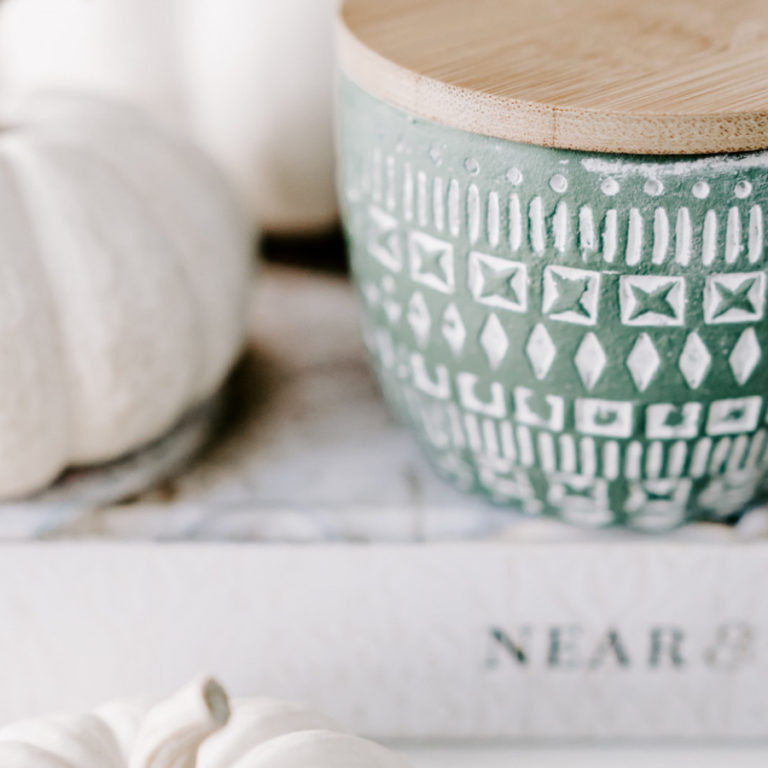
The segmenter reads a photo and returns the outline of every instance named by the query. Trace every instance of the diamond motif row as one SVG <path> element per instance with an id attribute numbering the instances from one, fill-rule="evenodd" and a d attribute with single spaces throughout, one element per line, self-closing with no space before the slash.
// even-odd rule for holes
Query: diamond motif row
<path id="1" fill-rule="evenodd" d="M 638 391 L 644 392 L 662 368 L 662 359 L 649 335 L 641 332 L 626 359 L 625 364 Z M 677 362 L 678 367 L 689 387 L 694 390 L 699 388 L 711 370 L 713 357 L 698 332 L 689 333 Z M 608 362 L 607 356 L 596 334 L 590 331 L 585 334 L 576 351 L 573 363 L 585 388 L 590 391 L 597 385 Z M 755 329 L 749 326 L 740 335 L 728 356 L 728 364 L 738 385 L 746 385 L 763 357 Z M 539 322 L 534 326 L 524 346 L 524 353 L 536 378 L 543 381 L 550 372 L 557 356 L 557 347 L 545 325 Z M 492 370 L 498 369 L 506 357 L 510 347 L 509 338 L 499 317 L 494 313 L 490 313 L 481 330 L 478 341 Z M 423 294 L 417 290 L 411 296 L 406 309 L 406 319 L 419 346 L 423 349 L 428 344 L 434 322 Z M 458 357 L 463 351 L 467 336 L 466 328 L 456 304 L 451 302 L 440 317 L 440 332 L 454 354 Z M 381 305 L 391 323 L 398 323 L 404 309 L 390 297 L 384 296 L 375 284 L 367 283 L 363 289 L 367 300 L 372 306 Z"/>

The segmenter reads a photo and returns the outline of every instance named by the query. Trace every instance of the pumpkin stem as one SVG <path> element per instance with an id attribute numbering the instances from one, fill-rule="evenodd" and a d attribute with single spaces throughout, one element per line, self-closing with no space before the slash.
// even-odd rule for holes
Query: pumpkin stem
<path id="1" fill-rule="evenodd" d="M 203 741 L 226 724 L 230 713 L 228 697 L 223 688 L 213 679 L 205 678 L 187 685 L 171 697 L 161 702 L 152 708 L 141 723 L 130 759 L 129 768 L 195 768 L 198 749 Z"/>

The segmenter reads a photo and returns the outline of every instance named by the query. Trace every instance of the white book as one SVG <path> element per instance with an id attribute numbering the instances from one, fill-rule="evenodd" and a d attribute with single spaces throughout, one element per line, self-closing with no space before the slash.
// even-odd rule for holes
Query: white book
<path id="1" fill-rule="evenodd" d="M 216 673 L 236 694 L 262 693 L 310 702 L 356 730 L 381 738 L 768 737 L 768 600 L 768 544 L 684 542 L 618 543 L 512 541 L 432 544 L 76 543 L 5 544 L 0 549 L 0 721 L 58 708 L 81 707 L 118 694 L 165 691 L 201 671 Z"/>
<path id="2" fill-rule="evenodd" d="M 383 739 L 768 738 L 768 541 L 765 514 L 757 510 L 736 529 L 713 525 L 690 526 L 663 538 L 607 532 L 585 532 L 542 520 L 528 520 L 457 494 L 433 476 L 406 434 L 390 420 L 380 402 L 360 350 L 349 291 L 344 282 L 321 282 L 286 273 L 264 273 L 255 324 L 252 363 L 239 382 L 245 397 L 230 429 L 193 465 L 156 492 L 105 509 L 86 499 L 54 502 L 50 497 L 0 508 L 0 722 L 59 708 L 81 708 L 113 696 L 167 691 L 200 671 L 216 674 L 237 694 L 265 694 L 301 700 L 327 711 L 355 730 Z M 302 323 L 314 327 L 313 343 L 295 341 L 306 336 Z M 291 314 L 291 301 L 305 310 Z"/>

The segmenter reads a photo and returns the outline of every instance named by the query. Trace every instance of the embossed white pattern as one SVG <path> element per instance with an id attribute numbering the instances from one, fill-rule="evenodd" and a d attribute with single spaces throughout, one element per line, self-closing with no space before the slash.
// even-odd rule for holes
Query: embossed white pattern
<path id="1" fill-rule="evenodd" d="M 553 234 L 555 249 L 561 253 L 565 253 L 568 240 L 568 228 L 569 220 L 568 207 L 566 201 L 560 201 L 557 206 L 552 220 Z"/>
<path id="2" fill-rule="evenodd" d="M 758 205 L 753 205 L 750 212 L 748 239 L 748 260 L 751 264 L 759 261 L 763 254 L 763 249 L 764 245 L 763 240 L 763 216 L 761 207 Z"/>
<path id="3" fill-rule="evenodd" d="M 625 463 L 625 476 L 629 479 L 638 479 L 641 474 L 641 464 L 643 449 L 642 445 L 639 441 L 635 440 L 629 443 L 626 450 Z"/>
<path id="4" fill-rule="evenodd" d="M 715 261 L 717 246 L 717 215 L 715 211 L 710 209 L 706 212 L 702 235 L 702 263 L 706 266 L 710 265 Z"/>
<path id="5" fill-rule="evenodd" d="M 690 470 L 690 475 L 695 478 L 701 477 L 705 474 L 712 446 L 712 442 L 711 438 L 702 438 L 696 442 L 691 461 Z"/>
<path id="6" fill-rule="evenodd" d="M 561 434 L 558 441 L 560 456 L 560 465 L 562 470 L 567 473 L 575 473 L 577 468 L 576 451 L 574 438 L 568 434 Z"/>
<path id="7" fill-rule="evenodd" d="M 480 172 L 480 165 L 476 158 L 472 157 L 467 157 L 464 162 L 464 167 L 467 172 L 473 176 L 477 176 Z"/>
<path id="8" fill-rule="evenodd" d="M 440 176 L 436 176 L 433 181 L 433 216 L 435 228 L 439 232 L 443 232 L 445 225 L 445 204 L 444 197 L 443 180 Z"/>
<path id="9" fill-rule="evenodd" d="M 388 329 L 380 328 L 374 331 L 374 340 L 375 345 L 374 352 L 377 353 L 383 367 L 389 369 L 393 367 L 396 361 L 396 357 L 391 333 Z"/>
<path id="10" fill-rule="evenodd" d="M 627 438 L 631 436 L 633 431 L 633 407 L 630 401 L 614 401 L 601 399 L 583 398 L 576 398 L 575 403 L 575 422 L 577 431 L 590 435 L 621 438 Z"/>
<path id="11" fill-rule="evenodd" d="M 648 478 L 658 478 L 661 474 L 663 463 L 663 457 L 664 453 L 662 443 L 655 441 L 648 444 L 646 455 L 646 474 Z"/>
<path id="12" fill-rule="evenodd" d="M 688 335 L 680 357 L 678 363 L 680 370 L 689 386 L 693 389 L 697 389 L 701 384 L 709 371 L 711 364 L 711 355 L 698 333 L 693 332 Z"/>
<path id="13" fill-rule="evenodd" d="M 517 312 L 525 312 L 527 308 L 527 297 L 528 287 L 527 268 L 524 263 L 510 260 L 472 250 L 468 258 L 468 282 L 471 294 L 477 302 L 501 309 Z"/>
<path id="14" fill-rule="evenodd" d="M 448 221 L 450 234 L 455 237 L 459 236 L 460 230 L 460 188 L 457 179 L 452 179 L 449 184 L 448 201 Z"/>
<path id="15" fill-rule="evenodd" d="M 646 410 L 646 436 L 650 439 L 678 439 L 693 438 L 698 435 L 702 408 L 701 403 L 691 402 L 680 405 L 664 403 L 657 403 L 649 405 Z"/>
<path id="16" fill-rule="evenodd" d="M 476 459 L 485 458 L 485 454 L 483 440 L 481 433 L 479 420 L 475 414 L 468 412 L 463 412 L 461 422 L 462 423 L 467 445 L 469 449 L 474 455 Z"/>
<path id="17" fill-rule="evenodd" d="M 543 207 L 541 198 L 537 196 L 532 199 L 529 206 L 530 236 L 531 247 L 535 253 L 540 254 L 544 251 L 545 245 L 545 231 Z"/>
<path id="18" fill-rule="evenodd" d="M 601 276 L 599 272 L 560 266 L 546 266 L 543 275 L 543 311 L 555 320 L 589 326 L 593 326 L 597 324 Z"/>
<path id="19" fill-rule="evenodd" d="M 517 251 L 521 247 L 523 235 L 522 230 L 522 216 L 519 195 L 516 193 L 511 193 L 509 199 L 508 211 L 509 225 L 509 239 L 510 247 L 513 252 Z"/>
<path id="20" fill-rule="evenodd" d="M 393 211 L 395 210 L 396 201 L 395 178 L 395 157 L 389 154 L 386 159 L 386 192 L 385 203 L 388 210 Z"/>
<path id="21" fill-rule="evenodd" d="M 764 429 L 762 429 L 757 431 L 752 439 L 746 461 L 746 465 L 748 468 L 752 468 L 758 465 L 764 449 L 768 443 L 766 439 L 768 435 Z"/>
<path id="22" fill-rule="evenodd" d="M 413 352 L 410 356 L 410 362 L 414 386 L 426 394 L 441 400 L 449 400 L 451 393 L 451 384 L 448 369 L 442 365 L 435 365 L 433 378 L 429 373 L 424 355 Z"/>
<path id="23" fill-rule="evenodd" d="M 761 358 L 761 349 L 754 328 L 750 327 L 743 331 L 728 358 L 731 369 L 737 382 L 742 385 L 748 381 Z"/>
<path id="24" fill-rule="evenodd" d="M 453 443 L 456 448 L 461 449 L 465 446 L 466 442 L 460 421 L 460 413 L 458 407 L 452 403 L 448 403 L 445 407 L 451 435 Z"/>
<path id="25" fill-rule="evenodd" d="M 593 251 L 596 247 L 595 238 L 594 218 L 592 210 L 590 206 L 584 205 L 579 210 L 579 244 L 582 255 L 585 260 L 589 251 Z"/>
<path id="26" fill-rule="evenodd" d="M 414 214 L 414 185 L 413 170 L 410 163 L 405 163 L 403 174 L 403 198 L 402 202 L 404 219 L 409 222 L 412 221 Z"/>
<path id="27" fill-rule="evenodd" d="M 667 214 L 664 208 L 658 207 L 654 213 L 654 239 L 652 255 L 652 262 L 655 264 L 661 264 L 665 261 L 669 244 L 669 223 Z"/>
<path id="28" fill-rule="evenodd" d="M 398 220 L 377 206 L 371 205 L 369 209 L 369 227 L 367 241 L 367 249 L 370 255 L 388 269 L 394 272 L 400 272 L 404 264 L 399 242 L 398 227 Z"/>
<path id="29" fill-rule="evenodd" d="M 692 194 L 698 199 L 704 199 L 708 196 L 710 192 L 710 188 L 708 183 L 704 181 L 698 181 L 693 185 L 692 190 Z"/>
<path id="30" fill-rule="evenodd" d="M 724 470 L 725 464 L 731 450 L 732 440 L 730 437 L 722 437 L 714 443 L 714 448 L 710 456 L 709 474 L 714 475 L 721 474 Z"/>
<path id="31" fill-rule="evenodd" d="M 655 197 L 662 195 L 664 191 L 664 187 L 663 183 L 659 180 L 654 178 L 649 178 L 646 182 L 644 186 L 644 191 L 647 195 Z"/>
<path id="32" fill-rule="evenodd" d="M 471 184 L 468 189 L 467 196 L 467 224 L 469 240 L 473 244 L 477 242 L 480 232 L 480 197 L 478 188 L 475 184 Z"/>
<path id="33" fill-rule="evenodd" d="M 594 476 L 597 472 L 597 454 L 595 440 L 591 437 L 584 437 L 579 440 L 579 453 L 581 469 L 581 473 L 588 476 Z"/>
<path id="34" fill-rule="evenodd" d="M 569 232 L 572 218 L 567 201 L 559 201 L 549 217 L 543 198 L 537 194 L 523 202 L 517 192 L 511 192 L 506 204 L 506 217 L 502 216 L 501 192 L 493 189 L 484 194 L 479 183 L 470 183 L 465 190 L 462 209 L 462 191 L 459 179 L 447 180 L 447 206 L 444 178 L 422 171 L 415 174 L 411 162 L 391 155 L 384 155 L 379 148 L 373 154 L 371 177 L 371 198 L 393 212 L 397 209 L 397 192 L 401 193 L 402 216 L 407 222 L 417 218 L 420 227 L 432 225 L 441 233 L 447 224 L 450 235 L 458 238 L 464 221 L 471 243 L 478 242 L 483 234 L 493 248 L 502 241 L 501 222 L 506 219 L 508 241 L 513 252 L 523 244 L 525 225 L 523 210 L 527 210 L 528 236 L 531 248 L 537 254 L 544 253 L 551 235 L 553 245 L 561 254 L 567 251 L 572 238 Z M 683 205 L 676 210 L 659 205 L 650 215 L 639 208 L 631 208 L 627 211 L 625 260 L 630 266 L 637 265 L 645 258 L 656 264 L 666 263 L 674 231 L 674 259 L 681 264 L 689 264 L 693 256 L 694 231 L 701 234 L 701 260 L 707 267 L 717 261 L 720 242 L 718 213 L 714 208 L 703 211 L 701 220 L 693 221 L 689 207 Z M 759 203 L 745 209 L 734 205 L 720 215 L 724 217 L 724 262 L 731 265 L 743 258 L 754 264 L 762 258 L 764 249 L 763 212 Z M 585 261 L 588 254 L 598 248 L 598 225 L 603 260 L 612 264 L 619 246 L 617 209 L 608 209 L 598 224 L 591 205 L 581 205 L 576 213 L 578 246 Z M 690 189 L 693 198 L 704 199 L 710 195 L 710 187 L 705 181 L 698 181 Z M 616 179 L 608 177 L 602 182 L 605 193 L 618 194 L 619 188 Z M 653 197 L 664 187 L 659 180 L 648 179 Z M 512 168 L 515 187 L 521 183 L 522 173 Z M 402 163 L 402 183 L 396 183 L 398 161 Z M 472 175 L 479 175 L 478 167 L 472 165 Z"/>
<path id="35" fill-rule="evenodd" d="M 746 471 L 730 474 L 721 477 L 713 478 L 704 490 L 698 495 L 698 503 L 703 507 L 710 510 L 718 516 L 728 515 L 744 506 L 753 498 L 761 478 L 758 473 Z"/>
<path id="36" fill-rule="evenodd" d="M 426 227 L 429 219 L 428 212 L 429 205 L 428 200 L 428 192 L 427 177 L 425 171 L 419 171 L 417 175 L 417 212 L 418 222 L 421 227 Z"/>
<path id="37" fill-rule="evenodd" d="M 466 338 L 466 329 L 458 309 L 455 303 L 451 303 L 446 309 L 443 315 L 441 329 L 442 334 L 452 351 L 456 356 L 460 355 L 463 349 Z"/>
<path id="38" fill-rule="evenodd" d="M 383 158 L 381 149 L 377 147 L 373 150 L 372 165 L 372 197 L 374 201 L 379 202 L 382 200 L 383 186 Z"/>
<path id="39" fill-rule="evenodd" d="M 610 209 L 606 212 L 602 237 L 603 247 L 603 258 L 606 262 L 611 263 L 615 260 L 618 246 L 617 237 L 617 209 Z"/>
<path id="40" fill-rule="evenodd" d="M 491 312 L 480 334 L 479 342 L 487 357 L 489 364 L 492 369 L 497 369 L 505 356 L 509 347 L 509 340 L 497 315 Z"/>
<path id="41" fill-rule="evenodd" d="M 431 317 L 424 297 L 421 292 L 417 291 L 412 294 L 409 301 L 406 316 L 407 321 L 413 331 L 417 343 L 420 347 L 424 348 L 428 342 L 432 323 Z"/>
<path id="42" fill-rule="evenodd" d="M 508 476 L 499 476 L 492 467 L 482 464 L 478 467 L 479 473 L 479 480 L 482 485 L 490 494 L 492 499 L 497 502 L 501 502 L 513 500 L 526 500 L 526 513 L 534 514 L 541 505 L 534 498 L 534 492 L 526 472 L 522 470 L 515 470 Z"/>
<path id="43" fill-rule="evenodd" d="M 513 394 L 515 411 L 515 419 L 520 423 L 559 432 L 564 428 L 565 403 L 563 398 L 559 396 L 548 394 L 543 397 L 544 403 L 533 406 L 537 394 L 525 387 L 519 386 L 514 388 Z"/>
<path id="44" fill-rule="evenodd" d="M 432 445 L 442 450 L 448 449 L 451 443 L 450 436 L 446 428 L 445 415 L 445 409 L 441 408 L 439 403 L 432 401 L 427 402 L 420 400 L 418 404 L 414 404 L 415 409 L 422 424 L 429 441 Z"/>
<path id="45" fill-rule="evenodd" d="M 549 480 L 547 499 L 549 503 L 561 509 L 561 513 L 568 521 L 582 525 L 598 527 L 612 523 L 613 515 L 609 507 L 607 482 L 602 479 L 575 474 L 555 473 Z"/>
<path id="46" fill-rule="evenodd" d="M 602 192 L 607 196 L 614 196 L 620 191 L 620 187 L 616 179 L 610 177 L 603 180 L 600 187 Z"/>
<path id="47" fill-rule="evenodd" d="M 482 424 L 482 429 L 483 439 L 485 446 L 485 453 L 490 456 L 498 456 L 499 452 L 499 447 L 496 432 L 496 422 L 490 418 L 484 418 Z"/>
<path id="48" fill-rule="evenodd" d="M 749 396 L 749 397 L 726 399 L 713 401 L 710 405 L 707 423 L 707 434 L 713 436 L 735 434 L 754 431 L 757 427 L 762 407 L 762 398 L 758 396 Z"/>
<path id="49" fill-rule="evenodd" d="M 595 333 L 589 332 L 584 337 L 578 348 L 574 359 L 574 363 L 586 389 L 591 390 L 599 380 L 606 363 L 606 356 Z"/>
<path id="50" fill-rule="evenodd" d="M 739 210 L 736 206 L 732 206 L 729 211 L 726 228 L 725 261 L 729 264 L 736 262 L 742 249 L 741 223 Z"/>
<path id="51" fill-rule="evenodd" d="M 517 439 L 520 461 L 524 466 L 529 467 L 533 466 L 535 462 L 535 455 L 531 433 L 528 427 L 524 425 L 518 425 L 516 429 Z"/>
<path id="52" fill-rule="evenodd" d="M 603 471 L 603 475 L 610 480 L 614 480 L 619 477 L 621 468 L 620 465 L 620 452 L 619 445 L 616 441 L 608 440 L 603 445 L 602 457 Z"/>
<path id="53" fill-rule="evenodd" d="M 361 289 L 364 297 L 369 306 L 374 307 L 378 306 L 380 300 L 379 287 L 374 283 L 367 282 L 362 285 Z"/>
<path id="54" fill-rule="evenodd" d="M 635 265 L 639 263 L 642 257 L 643 235 L 643 231 L 644 225 L 642 216 L 640 212 L 637 208 L 630 208 L 626 252 L 625 258 L 627 265 Z"/>
<path id="55" fill-rule="evenodd" d="M 517 451 L 513 431 L 512 424 L 508 421 L 502 421 L 499 426 L 499 431 L 502 455 L 511 462 L 515 460 L 517 455 Z"/>
<path id="56" fill-rule="evenodd" d="M 559 194 L 561 194 L 567 191 L 568 185 L 568 181 L 564 175 L 560 174 L 556 174 L 552 176 L 549 183 L 552 190 Z"/>
<path id="57" fill-rule="evenodd" d="M 764 271 L 744 273 L 726 273 L 709 275 L 706 280 L 703 297 L 705 322 L 709 324 L 755 322 L 762 319 L 764 314 L 766 275 Z"/>
<path id="58" fill-rule="evenodd" d="M 667 474 L 672 477 L 679 477 L 683 472 L 688 452 L 688 448 L 687 443 L 681 440 L 673 444 L 670 450 L 667 468 Z"/>
<path id="59" fill-rule="evenodd" d="M 731 453 L 727 460 L 726 473 L 733 474 L 737 472 L 741 469 L 741 465 L 749 443 L 749 436 L 742 434 L 737 437 L 734 441 Z"/>
<path id="60" fill-rule="evenodd" d="M 530 362 L 533 372 L 537 379 L 543 379 L 549 371 L 555 358 L 557 350 L 549 334 L 543 324 L 540 323 L 535 326 L 530 335 L 525 347 L 525 352 Z"/>
<path id="61" fill-rule="evenodd" d="M 543 471 L 550 473 L 555 471 L 557 463 L 553 436 L 548 432 L 540 432 L 537 437 L 537 444 L 539 461 Z"/>
<path id="62" fill-rule="evenodd" d="M 680 326 L 684 324 L 685 306 L 685 279 L 681 277 L 674 277 L 655 275 L 624 275 L 620 277 L 619 293 L 621 317 L 623 323 L 632 326 Z"/>
<path id="63" fill-rule="evenodd" d="M 402 315 L 402 305 L 390 295 L 385 295 L 380 302 L 389 323 L 394 326 L 398 324 Z"/>
<path id="64" fill-rule="evenodd" d="M 661 360 L 655 347 L 647 333 L 641 333 L 635 343 L 627 359 L 626 363 L 635 384 L 639 391 L 645 391 L 653 379 L 660 366 Z"/>
<path id="65" fill-rule="evenodd" d="M 631 516 L 633 525 L 647 529 L 665 529 L 683 522 L 685 515 L 685 510 L 692 487 L 691 481 L 687 479 L 653 479 L 631 484 L 625 509 Z"/>
<path id="66" fill-rule="evenodd" d="M 448 294 L 454 292 L 455 284 L 454 249 L 451 243 L 439 239 L 420 231 L 411 230 L 408 235 L 408 246 L 410 261 L 410 275 L 412 280 L 440 292 Z"/>
<path id="67" fill-rule="evenodd" d="M 688 207 L 681 207 L 678 211 L 677 217 L 676 230 L 675 261 L 682 265 L 688 265 L 691 258 L 691 244 L 692 238 L 690 213 Z"/>
<path id="68" fill-rule="evenodd" d="M 461 406 L 467 410 L 495 418 L 504 418 L 507 414 L 504 390 L 500 382 L 491 382 L 488 388 L 490 398 L 482 399 L 477 393 L 478 379 L 476 375 L 466 372 L 457 374 L 456 381 Z"/>
<path id="69" fill-rule="evenodd" d="M 500 211 L 499 196 L 497 192 L 491 191 L 488 196 L 487 217 L 487 223 L 488 241 L 491 247 L 495 247 L 499 244 L 500 236 Z"/>

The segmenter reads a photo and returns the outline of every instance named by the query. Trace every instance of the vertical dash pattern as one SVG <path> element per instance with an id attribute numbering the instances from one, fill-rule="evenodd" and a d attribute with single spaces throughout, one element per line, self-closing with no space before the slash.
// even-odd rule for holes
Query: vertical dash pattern
<path id="1" fill-rule="evenodd" d="M 500 239 L 500 210 L 499 197 L 497 191 L 491 191 L 488 196 L 487 209 L 487 236 L 490 246 L 494 248 L 498 246 Z"/>
<path id="2" fill-rule="evenodd" d="M 688 207 L 682 207 L 678 210 L 676 226 L 675 261 L 681 265 L 687 265 L 690 263 L 692 242 L 691 223 L 690 213 Z"/>

